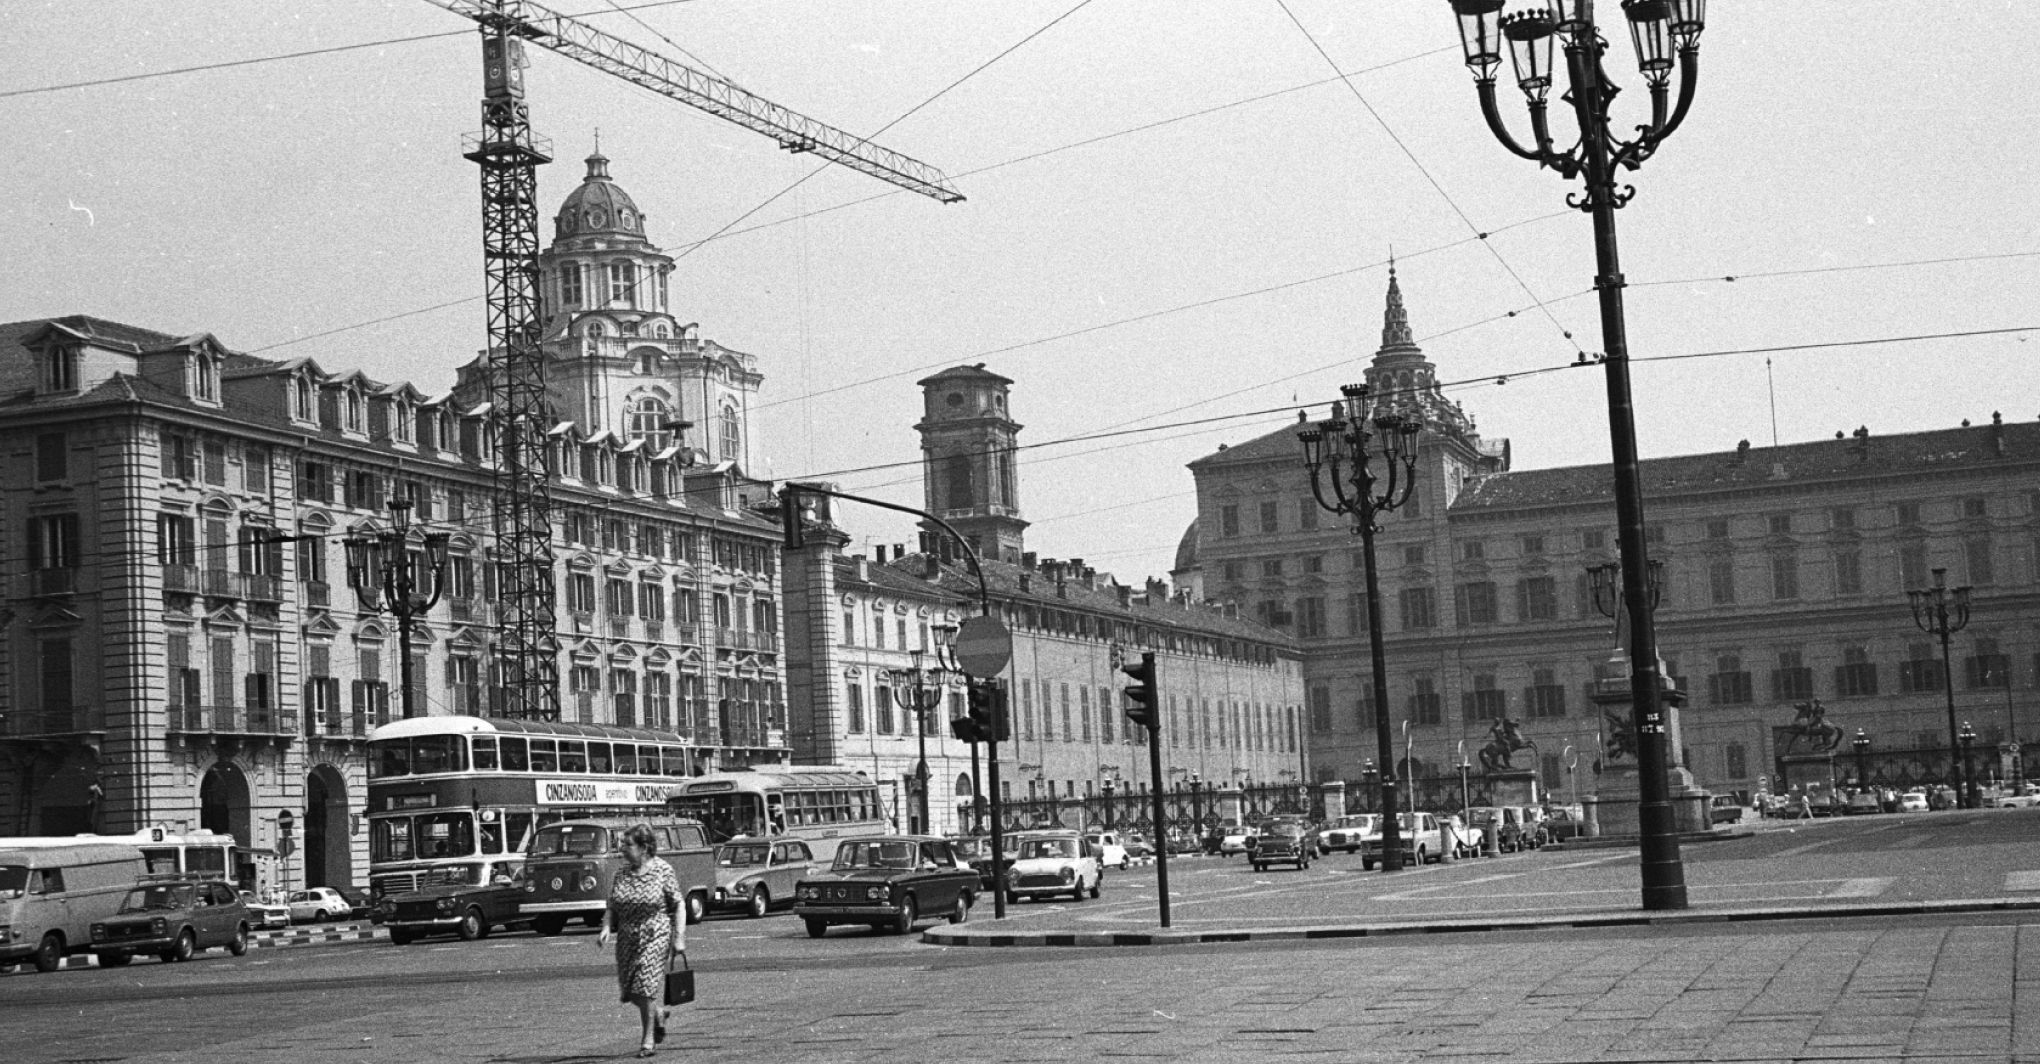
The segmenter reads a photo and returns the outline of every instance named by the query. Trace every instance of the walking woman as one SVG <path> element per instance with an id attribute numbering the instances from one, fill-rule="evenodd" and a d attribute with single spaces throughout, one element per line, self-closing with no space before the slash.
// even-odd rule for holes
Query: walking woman
<path id="1" fill-rule="evenodd" d="M 682 896 L 675 872 L 657 853 L 656 837 L 650 827 L 641 823 L 626 830 L 621 850 L 628 865 L 614 876 L 603 927 L 597 938 L 598 948 L 605 947 L 612 934 L 617 938 L 616 965 L 622 1001 L 637 1007 L 641 1022 L 640 1058 L 653 1057 L 655 1045 L 666 1038 L 662 1004 L 665 977 L 673 956 L 685 953 L 685 921 Z"/>

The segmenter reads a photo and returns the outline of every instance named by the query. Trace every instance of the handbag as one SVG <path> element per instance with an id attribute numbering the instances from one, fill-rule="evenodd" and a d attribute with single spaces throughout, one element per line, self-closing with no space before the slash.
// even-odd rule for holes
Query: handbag
<path id="1" fill-rule="evenodd" d="M 695 985 L 694 974 L 684 952 L 680 956 L 682 967 L 676 970 L 669 965 L 665 978 L 663 1000 L 665 1005 L 672 1006 L 690 1003 L 695 1000 Z"/>

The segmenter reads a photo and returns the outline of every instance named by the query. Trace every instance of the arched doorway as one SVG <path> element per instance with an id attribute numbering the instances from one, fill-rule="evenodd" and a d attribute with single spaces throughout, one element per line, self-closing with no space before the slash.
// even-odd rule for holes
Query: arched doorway
<path id="1" fill-rule="evenodd" d="M 303 824 L 303 850 L 305 865 L 305 886 L 347 887 L 354 885 L 349 814 L 350 806 L 345 777 L 330 764 L 320 764 L 306 778 Z"/>
<path id="2" fill-rule="evenodd" d="M 199 827 L 203 830 L 232 835 L 236 843 L 234 877 L 236 882 L 244 886 L 256 885 L 257 876 L 252 849 L 253 842 L 250 788 L 245 775 L 236 764 L 222 760 L 209 769 L 201 782 L 199 798 Z"/>

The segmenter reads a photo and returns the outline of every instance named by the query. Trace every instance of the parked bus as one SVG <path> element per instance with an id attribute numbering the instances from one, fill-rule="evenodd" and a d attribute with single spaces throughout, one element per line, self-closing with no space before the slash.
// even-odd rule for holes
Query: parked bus
<path id="1" fill-rule="evenodd" d="M 790 836 L 808 841 L 816 862 L 831 862 L 839 839 L 891 831 L 878 786 L 866 773 L 841 767 L 774 765 L 709 774 L 680 782 L 669 804 L 676 814 L 701 821 L 707 828 L 710 843 L 719 844 L 737 836 Z"/>
<path id="2" fill-rule="evenodd" d="M 537 828 L 563 819 L 664 814 L 668 797 L 691 769 L 693 753 L 672 733 L 603 725 L 452 716 L 401 719 L 379 727 L 370 735 L 367 795 L 371 893 L 377 897 L 413 890 L 428 872 L 440 884 L 457 874 L 476 884 L 487 884 L 497 872 L 517 869 Z"/>
<path id="3" fill-rule="evenodd" d="M 21 849 L 97 844 L 135 847 L 142 852 L 146 863 L 145 872 L 151 874 L 171 873 L 212 876 L 230 880 L 236 842 L 232 836 L 208 831 L 177 833 L 160 826 L 127 835 L 80 834 L 69 836 L 0 837 L 0 848 Z"/>

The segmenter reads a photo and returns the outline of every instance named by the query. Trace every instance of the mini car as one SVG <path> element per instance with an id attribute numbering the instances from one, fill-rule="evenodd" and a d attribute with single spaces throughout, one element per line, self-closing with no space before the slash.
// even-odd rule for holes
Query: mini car
<path id="1" fill-rule="evenodd" d="M 250 915 L 251 926 L 266 929 L 287 928 L 290 924 L 290 910 L 285 903 L 262 900 L 254 891 L 243 890 L 239 892 L 239 897 Z"/>
<path id="2" fill-rule="evenodd" d="M 943 915 L 952 925 L 965 922 L 979 889 L 979 873 L 957 858 L 948 839 L 907 834 L 846 838 L 839 845 L 831 867 L 797 883 L 793 912 L 803 920 L 809 937 L 820 938 L 835 924 L 864 924 L 876 929 L 908 934 L 924 912 Z"/>
<path id="3" fill-rule="evenodd" d="M 1216 852 L 1225 857 L 1250 852 L 1257 829 L 1251 826 L 1234 824 L 1224 829 Z"/>
<path id="4" fill-rule="evenodd" d="M 1927 811 L 1929 806 L 1928 796 L 1924 790 L 1910 790 L 1899 794 L 1899 811 L 1904 812 L 1914 812 Z"/>
<path id="5" fill-rule="evenodd" d="M 1086 834 L 1085 838 L 1097 852 L 1102 865 L 1119 868 L 1123 870 L 1130 867 L 1131 855 L 1115 832 Z"/>
<path id="6" fill-rule="evenodd" d="M 1713 795 L 1710 800 L 1709 811 L 1710 824 L 1715 825 L 1741 822 L 1745 813 L 1745 808 L 1734 794 Z"/>
<path id="7" fill-rule="evenodd" d="M 1126 835 L 1125 842 L 1125 847 L 1130 857 L 1136 859 L 1153 857 L 1157 854 L 1154 845 L 1148 841 L 1144 835 L 1137 833 Z"/>
<path id="8" fill-rule="evenodd" d="M 138 953 L 152 953 L 165 963 L 185 961 L 204 949 L 223 945 L 235 956 L 245 955 L 249 947 L 250 913 L 239 895 L 223 881 L 165 876 L 146 879 L 130 890 L 114 916 L 90 925 L 91 950 L 105 966 L 127 965 Z"/>
<path id="9" fill-rule="evenodd" d="M 792 906 L 799 881 L 815 872 L 814 858 L 806 842 L 795 839 L 771 839 L 740 836 L 718 846 L 714 854 L 716 883 L 709 902 L 710 911 L 740 911 L 753 918 L 764 917 L 776 906 Z"/>
<path id="10" fill-rule="evenodd" d="M 322 923 L 337 916 L 345 916 L 351 912 L 352 905 L 334 889 L 326 887 L 318 887 L 306 890 L 291 892 L 285 899 L 291 923 Z"/>
<path id="11" fill-rule="evenodd" d="M 1008 902 L 1016 902 L 1023 897 L 1053 897 L 1066 892 L 1075 900 L 1099 897 L 1102 888 L 1103 870 L 1095 847 L 1085 838 L 1073 832 L 1042 832 L 1023 835 L 1014 840 L 1015 860 L 1008 874 L 1007 895 Z"/>

